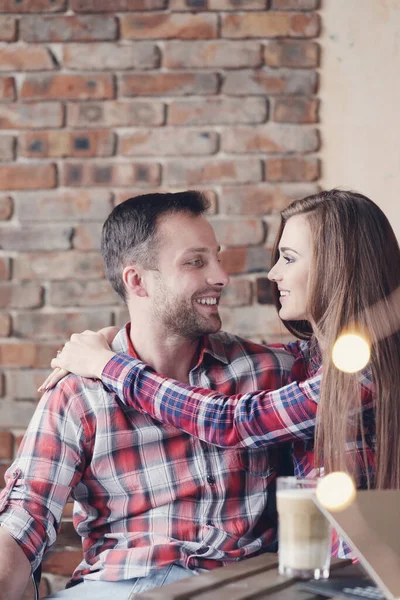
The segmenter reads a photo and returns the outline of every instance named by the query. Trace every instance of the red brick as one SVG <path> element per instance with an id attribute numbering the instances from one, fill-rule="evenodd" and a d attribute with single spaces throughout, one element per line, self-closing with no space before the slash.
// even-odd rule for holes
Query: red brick
<path id="1" fill-rule="evenodd" d="M 0 105 L 0 129 L 40 129 L 48 127 L 61 127 L 63 123 L 63 108 L 61 104 L 56 102 L 44 103 L 33 103 L 25 104 L 21 103 L 9 104 L 5 106 Z"/>
<path id="2" fill-rule="evenodd" d="M 281 158 L 274 158 L 266 159 L 265 163 L 266 171 L 266 181 L 314 181 L 320 177 L 320 165 L 318 159 L 313 158 L 291 157 L 283 157 Z"/>
<path id="3" fill-rule="evenodd" d="M 64 250 L 71 247 L 70 241 L 72 234 L 72 229 L 58 224 L 52 224 L 45 226 L 33 226 L 23 225 L 21 228 L 15 225 L 2 228 L 2 247 L 7 250 L 26 251 L 32 251 L 43 250 L 47 251 L 56 250 Z"/>
<path id="4" fill-rule="evenodd" d="M 72 243 L 74 249 L 79 250 L 100 250 L 100 241 L 101 237 L 102 223 L 87 223 L 85 224 L 80 224 L 75 227 L 74 232 Z"/>
<path id="5" fill-rule="evenodd" d="M 159 183 L 160 179 L 160 166 L 156 163 L 134 163 L 90 162 L 78 163 L 65 161 L 63 165 L 61 176 L 61 184 L 68 186 L 112 186 L 121 187 L 133 185 L 146 186 L 155 185 Z"/>
<path id="6" fill-rule="evenodd" d="M 236 68 L 255 67 L 261 65 L 261 44 L 254 41 L 245 41 L 240 43 L 222 40 L 217 40 L 213 41 L 175 41 L 165 42 L 163 50 L 163 66 L 170 69 L 189 68 Z"/>
<path id="7" fill-rule="evenodd" d="M 48 17 L 43 15 L 35 17 L 22 17 L 20 25 L 20 35 L 22 40 L 29 42 L 53 42 L 96 41 L 115 40 L 117 37 L 117 19 L 113 16 L 66 16 Z"/>
<path id="8" fill-rule="evenodd" d="M 308 196 L 317 191 L 313 184 L 292 184 L 274 185 L 263 183 L 254 185 L 226 186 L 222 187 L 222 192 L 219 198 L 219 211 L 221 214 L 252 215 L 258 215 L 262 216 L 272 213 L 278 213 L 288 206 L 289 203 L 296 199 Z"/>
<path id="9" fill-rule="evenodd" d="M 0 196 L 0 220 L 3 221 L 7 220 L 12 216 L 13 212 L 13 201 L 11 197 L 7 196 Z"/>
<path id="10" fill-rule="evenodd" d="M 262 12 L 231 14 L 222 15 L 222 37 L 233 38 L 259 38 L 298 37 L 310 38 L 319 36 L 320 24 L 319 16 L 315 13 L 311 14 L 291 13 L 266 11 Z"/>
<path id="11" fill-rule="evenodd" d="M 91 307 L 101 305 L 114 305 L 122 302 L 118 297 L 107 280 L 99 280 L 95 281 L 71 281 L 53 282 L 50 287 L 49 294 L 49 301 L 52 306 L 87 306 Z"/>
<path id="12" fill-rule="evenodd" d="M 278 41 L 272 41 L 267 43 L 264 48 L 264 61 L 267 66 L 272 67 L 309 68 L 319 67 L 319 44 L 309 41 L 298 41 L 280 40 Z"/>
<path id="13" fill-rule="evenodd" d="M 218 216 L 214 218 L 210 219 L 218 241 L 221 245 L 231 247 L 240 247 L 263 243 L 265 236 L 265 228 L 263 223 L 260 219 L 250 218 L 230 218 Z"/>
<path id="14" fill-rule="evenodd" d="M 65 10 L 66 6 L 66 0 L 28 0 L 20 2 L 16 2 L 16 0 L 1 0 L 0 7 L 0 12 L 13 13 L 31 13 L 36 12 L 40 13 L 45 12 L 59 12 Z"/>
<path id="15" fill-rule="evenodd" d="M 115 96 L 113 75 L 84 75 L 58 74 L 56 75 L 45 75 L 27 76 L 24 80 L 20 94 L 20 97 L 26 99 L 46 100 L 63 99 L 85 100 L 106 99 L 111 99 Z"/>
<path id="16" fill-rule="evenodd" d="M 244 182 L 260 181 L 262 176 L 260 160 L 254 158 L 220 159 L 197 159 L 183 159 L 171 161 L 165 164 L 163 181 L 167 184 L 181 184 L 187 186 L 210 183 L 219 183 Z"/>
<path id="17" fill-rule="evenodd" d="M 188 100 L 178 100 L 170 102 L 168 112 L 168 124 L 175 125 L 193 125 L 251 123 L 260 123 L 265 121 L 267 117 L 267 102 L 265 98 L 250 98 L 246 99 L 228 98 L 218 98 L 210 97 L 205 103 L 202 99 Z"/>
<path id="18" fill-rule="evenodd" d="M 68 311 L 64 310 L 58 313 L 53 312 L 49 313 L 29 312 L 20 312 L 15 315 L 14 322 L 14 330 L 16 335 L 38 340 L 68 338 L 75 332 L 83 331 L 87 329 L 96 330 L 108 325 L 112 324 L 111 312 L 105 309 L 101 310 L 92 308 L 86 312 L 81 311 L 77 312 Z"/>
<path id="19" fill-rule="evenodd" d="M 315 98 L 309 98 L 299 96 L 301 97 L 287 97 L 277 98 L 274 100 L 273 113 L 273 120 L 277 122 L 286 123 L 316 123 L 318 119 L 319 100 Z"/>
<path id="20" fill-rule="evenodd" d="M 49 157 L 59 158 L 66 157 L 105 157 L 110 156 L 114 153 L 115 141 L 115 133 L 105 130 L 98 130 L 73 132 L 64 130 L 55 130 L 53 131 L 46 131 L 22 133 L 19 138 L 19 153 L 21 156 L 38 158 Z"/>
<path id="21" fill-rule="evenodd" d="M 2 403 L 0 403 L 0 420 L 3 427 L 14 428 L 15 424 L 18 424 L 18 427 L 26 429 L 34 413 L 36 407 L 36 403 L 31 401 L 19 402 L 14 401 L 11 399 L 4 399 Z M 32 595 L 29 597 L 21 597 L 25 600 L 29 600 L 34 597 Z M 5 469 L 6 465 L 2 465 L 1 469 Z M 31 587 L 31 591 L 33 595 L 33 590 Z M 28 590 L 30 584 L 27 587 Z"/>
<path id="22" fill-rule="evenodd" d="M 168 0 L 113 0 L 111 4 L 109 0 L 71 0 L 71 9 L 75 12 L 84 12 L 88 13 L 97 12 L 115 12 L 151 10 L 160 10 L 167 8 Z"/>
<path id="23" fill-rule="evenodd" d="M 170 10 L 185 11 L 201 10 L 212 11 L 214 10 L 219 11 L 241 11 L 260 10 L 268 8 L 268 0 L 170 0 Z"/>
<path id="24" fill-rule="evenodd" d="M 163 73 L 156 72 L 149 74 L 145 73 L 124 75 L 120 77 L 119 94 L 126 97 L 145 95 L 145 96 L 164 95 L 176 96 L 185 95 L 205 95 L 217 93 L 218 87 L 218 77 L 216 73 L 197 73 L 183 72 Z"/>
<path id="25" fill-rule="evenodd" d="M 13 435 L 9 432 L 4 431 L 0 431 L 0 460 L 11 460 L 13 457 Z"/>
<path id="26" fill-rule="evenodd" d="M 165 119 L 164 112 L 164 103 L 156 101 L 113 101 L 107 102 L 95 103 L 91 102 L 85 103 L 72 103 L 67 106 L 67 125 L 73 127 L 104 127 L 155 126 L 162 125 Z"/>
<path id="27" fill-rule="evenodd" d="M 15 164 L 13 165 L 0 165 L 0 189 L 8 190 L 29 189 L 39 189 L 54 188 L 56 185 L 56 169 L 54 164 Z"/>
<path id="28" fill-rule="evenodd" d="M 11 332 L 11 318 L 9 314 L 4 313 L 0 313 L 0 337 L 6 337 L 10 336 Z"/>
<path id="29" fill-rule="evenodd" d="M 0 42 L 11 42 L 16 40 L 17 29 L 16 26 L 16 18 L 9 16 L 0 16 Z"/>
<path id="30" fill-rule="evenodd" d="M 121 136 L 120 140 L 119 153 L 125 156 L 142 156 L 197 155 L 212 154 L 216 152 L 218 139 L 217 133 L 209 130 L 193 130 L 170 128 L 163 128 L 154 129 L 139 129 Z"/>
<path id="31" fill-rule="evenodd" d="M 35 282 L 29 281 L 23 282 L 4 282 L 0 283 L 0 308 L 11 308 L 15 309 L 26 308 L 37 308 L 43 305 L 43 288 Z"/>
<path id="32" fill-rule="evenodd" d="M 104 277 L 104 270 L 102 260 L 98 252 L 94 253 L 70 251 L 70 252 L 21 253 L 16 256 L 14 260 L 14 265 L 13 274 L 16 279 L 41 280 L 86 279 L 90 278 Z"/>
<path id="33" fill-rule="evenodd" d="M 92 43 L 86 44 L 69 44 L 63 47 L 63 65 L 69 69 L 92 70 L 113 70 L 136 69 L 152 69 L 160 66 L 160 53 L 156 44 L 152 42 L 137 42 L 128 45 L 124 44 L 110 43 Z"/>
<path id="34" fill-rule="evenodd" d="M 27 341 L 22 341 L 8 340 L 0 343 L 0 355 L 2 367 L 32 367 L 34 366 L 37 354 L 37 348 L 34 343 Z"/>
<path id="35" fill-rule="evenodd" d="M 270 252 L 266 249 L 264 245 L 259 245 L 257 246 L 248 246 L 246 254 L 246 272 L 252 272 L 269 271 L 271 264 L 271 256 Z"/>
<path id="36" fill-rule="evenodd" d="M 78 190 L 62 189 L 49 192 L 44 191 L 36 192 L 18 193 L 14 194 L 15 210 L 17 219 L 22 222 L 54 221 L 71 221 L 76 222 L 78 217 L 80 221 L 104 221 L 112 209 L 112 194 L 107 190 Z"/>
<path id="37" fill-rule="evenodd" d="M 320 4 L 319 0 L 271 0 L 271 9 L 282 10 L 303 10 L 305 11 L 318 9 Z"/>
<path id="38" fill-rule="evenodd" d="M 257 153 L 261 152 L 276 153 L 299 152 L 305 153 L 317 151 L 319 147 L 319 137 L 318 130 L 294 125 L 283 126 L 271 123 L 256 128 L 249 126 L 226 128 L 222 133 L 222 137 L 221 146 L 224 151 L 232 153 Z"/>
<path id="39" fill-rule="evenodd" d="M 17 371 L 13 370 L 7 371 L 5 374 L 6 384 L 6 392 L 7 396 L 20 400 L 36 398 L 39 398 L 41 394 L 37 392 L 38 387 L 45 379 L 49 371 L 43 370 L 21 369 Z M 19 442 L 17 438 L 15 442 Z"/>
<path id="40" fill-rule="evenodd" d="M 10 279 L 11 267 L 11 262 L 9 258 L 4 256 L 0 256 L 0 281 L 4 281 Z"/>
<path id="41" fill-rule="evenodd" d="M 223 291 L 221 299 L 221 306 L 229 307 L 242 306 L 247 306 L 251 305 L 252 299 L 252 286 L 251 281 L 244 279 L 240 279 L 232 278 L 228 287 L 226 287 Z"/>
<path id="42" fill-rule="evenodd" d="M 261 278 L 257 278 L 256 283 L 256 296 L 258 304 L 273 304 L 273 300 L 272 293 L 271 283 L 267 277 L 263 277 Z"/>
<path id="43" fill-rule="evenodd" d="M 275 187 L 264 184 L 259 184 L 255 185 L 235 186 L 227 186 L 223 188 L 219 200 L 219 212 L 222 214 L 227 214 L 244 215 L 248 214 L 255 215 L 263 215 L 268 213 L 275 209 Z"/>
<path id="44" fill-rule="evenodd" d="M 231 275 L 237 275 L 241 273 L 248 273 L 260 271 L 268 271 L 271 265 L 271 253 L 263 246 L 251 246 L 247 248 L 228 248 L 221 253 L 220 257 L 223 268 Z"/>
<path id="45" fill-rule="evenodd" d="M 19 46 L 7 46 L 0 48 L 0 71 L 30 71 L 55 70 L 55 64 L 49 50 L 45 47 L 33 46 L 17 47 Z"/>
<path id="46" fill-rule="evenodd" d="M 193 14 L 173 13 L 171 14 L 159 12 L 161 13 L 147 14 L 145 13 L 124 15 L 120 16 L 121 37 L 129 39 L 211 39 L 218 37 L 218 26 L 217 15 L 207 14 Z"/>
<path id="47" fill-rule="evenodd" d="M 0 102 L 7 101 L 7 102 L 15 100 L 16 92 L 15 81 L 14 77 L 0 77 Z"/>
<path id="48" fill-rule="evenodd" d="M 220 257 L 222 266 L 230 275 L 235 274 L 242 273 L 246 272 L 247 268 L 247 255 L 248 249 L 243 247 L 241 248 L 236 248 L 226 249 L 221 252 Z"/>
<path id="49" fill-rule="evenodd" d="M 8 135 L 0 135 L 0 162 L 8 161 L 12 161 L 14 158 L 15 139 L 14 136 Z"/>
<path id="50" fill-rule="evenodd" d="M 259 94 L 278 95 L 282 94 L 291 95 L 310 95 L 316 92 L 317 84 L 317 72 L 312 70 L 276 69 L 265 68 L 261 70 L 244 70 L 227 72 L 223 86 L 222 92 L 229 95 L 246 95 Z"/>

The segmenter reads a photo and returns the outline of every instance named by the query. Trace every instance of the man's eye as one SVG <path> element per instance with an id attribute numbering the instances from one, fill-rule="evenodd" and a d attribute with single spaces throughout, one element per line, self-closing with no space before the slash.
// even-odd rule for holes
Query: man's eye
<path id="1" fill-rule="evenodd" d="M 200 259 L 194 259 L 192 260 L 187 262 L 187 264 L 194 266 L 199 266 L 197 267 L 203 266 L 203 261 Z"/>

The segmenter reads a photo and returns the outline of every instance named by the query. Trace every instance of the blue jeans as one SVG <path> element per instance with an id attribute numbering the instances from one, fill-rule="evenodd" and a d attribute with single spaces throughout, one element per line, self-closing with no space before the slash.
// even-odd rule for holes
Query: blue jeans
<path id="1" fill-rule="evenodd" d="M 130 600 L 134 599 L 136 593 L 141 592 L 177 581 L 181 579 L 196 575 L 196 573 L 177 565 L 171 564 L 154 572 L 146 577 L 135 578 L 119 582 L 113 582 L 85 580 L 71 588 L 47 596 L 45 600 L 109 600 L 113 598 L 120 600 Z"/>

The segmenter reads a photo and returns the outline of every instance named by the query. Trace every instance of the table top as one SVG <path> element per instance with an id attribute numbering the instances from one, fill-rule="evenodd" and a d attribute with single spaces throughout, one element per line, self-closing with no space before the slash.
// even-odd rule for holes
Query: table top
<path id="1" fill-rule="evenodd" d="M 244 600 L 252 598 L 274 600 L 313 600 L 321 597 L 309 592 L 299 590 L 295 585 L 298 580 L 294 578 L 287 578 L 278 574 L 278 559 L 277 554 L 266 554 L 251 558 L 195 576 L 189 577 L 168 585 L 134 595 L 136 600 L 184 600 L 188 599 L 199 600 Z M 350 560 L 332 560 L 330 577 L 351 577 L 359 576 L 362 572 L 360 566 L 352 564 Z"/>

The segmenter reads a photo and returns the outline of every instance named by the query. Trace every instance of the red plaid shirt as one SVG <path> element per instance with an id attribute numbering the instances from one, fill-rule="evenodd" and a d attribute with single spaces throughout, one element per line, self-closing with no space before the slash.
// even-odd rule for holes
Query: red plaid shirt
<path id="1" fill-rule="evenodd" d="M 113 581 L 148 575 L 152 571 L 173 562 L 190 569 L 211 568 L 249 556 L 266 548 L 274 541 L 276 533 L 274 494 L 269 494 L 269 486 L 274 484 L 280 452 L 263 448 L 221 449 L 198 440 L 169 425 L 163 425 L 122 402 L 123 385 L 113 392 L 107 391 L 101 382 L 69 375 L 43 396 L 25 435 L 16 460 L 6 474 L 6 486 L 0 496 L 0 523 L 18 541 L 35 570 L 45 550 L 54 543 L 65 503 L 71 493 L 75 501 L 73 523 L 83 542 L 83 560 L 74 572 L 72 583 L 83 577 Z M 191 384 L 220 390 L 224 394 L 246 393 L 258 389 L 273 389 L 286 384 L 293 366 L 292 378 L 303 379 L 306 346 L 296 344 L 274 351 L 225 333 L 204 337 L 198 363 L 189 375 Z M 115 351 L 128 353 L 128 334 L 122 329 L 112 346 Z M 125 363 L 135 359 L 125 353 Z"/>
<path id="2" fill-rule="evenodd" d="M 291 442 L 293 449 L 294 475 L 315 477 L 313 442 L 322 375 L 322 369 L 305 381 L 299 383 L 307 370 L 303 364 L 303 375 L 281 389 L 272 390 L 270 385 L 258 391 L 237 395 L 229 394 L 221 388 L 216 392 L 189 386 L 157 375 L 146 365 L 125 355 L 115 355 L 104 368 L 102 378 L 105 385 L 123 398 L 126 404 L 208 442 L 224 448 L 236 448 L 239 453 L 245 447 L 274 449 L 279 452 L 280 444 Z M 360 431 L 357 440 L 348 444 L 346 450 L 357 472 L 359 487 L 365 487 L 368 470 L 370 481 L 374 481 L 375 447 L 374 386 L 370 371 L 367 369 L 359 375 L 363 409 L 364 439 Z M 299 361 L 309 359 L 306 349 L 308 345 L 304 342 L 287 346 L 293 350 L 301 348 L 301 353 L 298 357 L 296 367 L 299 373 Z M 349 548 L 339 541 L 333 551 L 334 555 L 344 556 L 349 554 Z"/>

